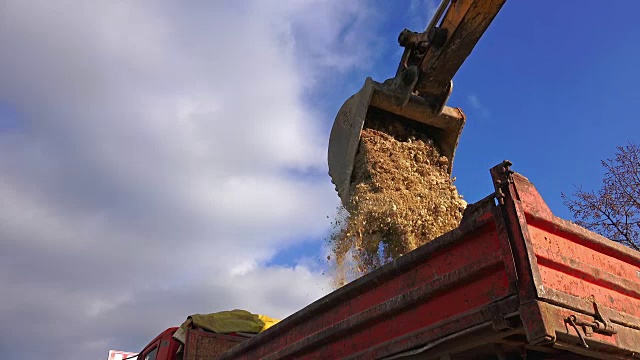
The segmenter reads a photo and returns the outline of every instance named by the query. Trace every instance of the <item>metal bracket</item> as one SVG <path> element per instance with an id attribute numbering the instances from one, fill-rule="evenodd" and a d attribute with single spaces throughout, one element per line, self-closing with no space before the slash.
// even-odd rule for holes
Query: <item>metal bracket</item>
<path id="1" fill-rule="evenodd" d="M 592 337 L 594 332 L 600 334 L 610 336 L 617 334 L 617 330 L 613 326 L 608 318 L 600 311 L 598 303 L 594 300 L 592 300 L 595 314 L 594 320 L 584 320 L 572 314 L 565 319 L 565 323 L 568 323 L 573 328 L 574 328 L 580 340 L 583 347 L 590 348 L 586 342 L 585 337 Z M 580 330 L 580 329 L 582 329 L 582 334 Z"/>
<path id="2" fill-rule="evenodd" d="M 398 36 L 398 42 L 400 46 L 411 50 L 424 51 L 428 47 L 431 40 L 427 32 L 418 33 L 418 32 L 411 31 L 405 28 Z"/>
<path id="3" fill-rule="evenodd" d="M 422 33 L 415 32 L 405 29 L 399 34 L 398 39 L 399 46 L 412 50 L 414 50 L 420 53 L 424 52 L 430 46 L 437 48 L 442 47 L 447 39 L 448 31 L 446 28 L 434 27 Z"/>
<path id="4" fill-rule="evenodd" d="M 502 308 L 497 304 L 490 305 L 488 310 L 490 314 L 492 325 L 493 330 L 498 331 L 504 331 L 511 330 L 514 328 L 509 323 L 505 317 L 505 314 L 503 314 Z"/>
<path id="5" fill-rule="evenodd" d="M 385 80 L 381 85 L 387 88 L 387 91 L 398 96 L 395 100 L 397 106 L 403 107 L 408 103 L 416 85 L 419 77 L 419 71 L 417 66 L 410 66 L 399 72 L 395 77 Z"/>
<path id="6" fill-rule="evenodd" d="M 435 114 L 441 114 L 453 90 L 453 81 L 451 81 L 445 92 L 435 97 L 423 97 L 415 93 L 415 88 L 420 76 L 420 71 L 417 65 L 412 65 L 400 70 L 395 77 L 385 80 L 382 84 L 386 92 L 396 95 L 394 101 L 396 106 L 403 107 L 409 102 L 411 96 L 418 96 L 425 100 L 429 105 L 434 113 Z"/>
<path id="7" fill-rule="evenodd" d="M 426 51 L 431 47 L 438 49 L 444 45 L 447 39 L 448 33 L 447 29 L 435 26 L 433 22 L 425 31 L 420 33 L 405 29 L 399 34 L 398 39 L 399 45 L 405 48 L 398 68 L 395 77 L 384 82 L 383 84 L 388 85 L 392 90 L 400 95 L 400 101 L 395 105 L 402 106 L 406 105 L 411 95 L 416 95 L 428 101 L 436 114 L 441 113 L 451 95 L 453 88 L 453 81 L 451 80 L 445 90 L 440 94 L 433 94 L 426 96 L 415 91 L 415 88 L 420 78 L 421 74 L 420 65 Z M 440 17 L 450 1 L 444 0 L 440 6 L 438 18 Z"/>
<path id="8" fill-rule="evenodd" d="M 448 33 L 447 29 L 436 26 L 444 14 L 450 3 L 455 3 L 455 0 L 442 0 L 426 28 L 424 32 L 419 33 L 405 29 L 399 34 L 398 41 L 399 45 L 405 48 L 396 75 L 397 75 L 404 69 L 414 65 L 420 66 L 426 52 L 431 45 L 435 48 L 441 48 L 446 41 Z"/>
<path id="9" fill-rule="evenodd" d="M 494 195 L 500 205 L 504 205 L 505 202 L 504 199 L 506 195 L 504 193 L 503 188 L 514 182 L 513 181 L 513 172 L 510 168 L 512 164 L 509 160 L 504 160 L 501 166 L 503 167 L 499 170 L 500 178 L 494 181 L 494 185 L 495 191 Z"/>

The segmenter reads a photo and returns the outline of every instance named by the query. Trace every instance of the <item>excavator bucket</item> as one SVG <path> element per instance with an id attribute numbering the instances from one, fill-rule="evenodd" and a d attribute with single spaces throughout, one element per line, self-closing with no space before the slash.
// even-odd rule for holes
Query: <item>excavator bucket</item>
<path id="1" fill-rule="evenodd" d="M 420 33 L 403 30 L 398 38 L 399 44 L 405 48 L 395 77 L 382 83 L 375 82 L 369 77 L 360 91 L 347 100 L 341 108 L 334 122 L 329 141 L 328 156 L 329 174 L 344 205 L 348 205 L 350 183 L 355 159 L 360 142 L 361 131 L 368 121 L 380 123 L 399 121 L 427 135 L 434 141 L 441 155 L 448 158 L 448 172 L 451 173 L 455 151 L 466 118 L 460 109 L 445 106 L 452 90 L 452 79 L 507 0 L 442 0 L 425 31 Z"/>
<path id="2" fill-rule="evenodd" d="M 396 120 L 417 126 L 411 126 L 430 137 L 442 155 L 448 158 L 449 174 L 451 171 L 456 147 L 465 122 L 465 117 L 460 109 L 443 106 L 438 107 L 420 97 L 398 91 L 404 86 L 398 86 L 396 78 L 382 83 L 375 82 L 372 78 L 367 78 L 361 90 L 346 101 L 340 109 L 335 119 L 330 135 L 328 151 L 328 158 L 329 174 L 344 205 L 348 203 L 351 179 L 355 158 L 360 142 L 361 131 L 366 125 L 367 121 L 374 121 Z M 452 86 L 450 86 L 446 98 L 450 95 Z M 445 104 L 445 99 L 439 103 Z"/>

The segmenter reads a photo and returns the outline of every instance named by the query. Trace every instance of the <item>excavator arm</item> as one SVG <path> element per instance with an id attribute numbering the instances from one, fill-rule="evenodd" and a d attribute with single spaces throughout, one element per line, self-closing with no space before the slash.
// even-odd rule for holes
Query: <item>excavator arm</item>
<path id="1" fill-rule="evenodd" d="M 404 29 L 397 40 L 405 49 L 395 76 L 380 84 L 369 77 L 360 91 L 349 98 L 339 110 L 330 134 L 328 154 L 329 174 L 343 203 L 347 205 L 350 181 L 361 133 L 367 119 L 376 118 L 379 122 L 390 118 L 422 123 L 424 131 L 432 138 L 443 156 L 448 157 L 449 173 L 451 173 L 454 155 L 466 118 L 460 109 L 445 106 L 453 87 L 452 79 L 507 0 L 443 0 L 424 32 L 414 32 Z"/>
<path id="2" fill-rule="evenodd" d="M 453 78 L 507 0 L 443 0 L 426 30 L 421 33 L 415 33 L 405 29 L 399 36 L 399 42 L 405 49 L 398 71 L 400 72 L 411 66 L 417 66 L 419 70 L 419 78 L 413 90 L 420 96 L 426 98 L 442 98 L 443 94 L 447 93 Z M 444 17 L 437 23 L 444 12 Z"/>

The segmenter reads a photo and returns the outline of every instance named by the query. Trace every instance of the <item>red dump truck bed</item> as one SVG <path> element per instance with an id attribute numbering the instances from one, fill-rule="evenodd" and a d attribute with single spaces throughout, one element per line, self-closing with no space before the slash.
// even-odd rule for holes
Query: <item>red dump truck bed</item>
<path id="1" fill-rule="evenodd" d="M 467 208 L 460 226 L 452 231 L 330 294 L 292 315 L 275 326 L 222 354 L 221 359 L 409 359 L 418 358 L 503 359 L 527 355 L 539 358 L 589 357 L 607 359 L 640 358 L 640 254 L 567 221 L 554 216 L 532 184 L 524 177 L 511 171 L 507 161 L 491 169 L 496 191 L 489 197 Z"/>

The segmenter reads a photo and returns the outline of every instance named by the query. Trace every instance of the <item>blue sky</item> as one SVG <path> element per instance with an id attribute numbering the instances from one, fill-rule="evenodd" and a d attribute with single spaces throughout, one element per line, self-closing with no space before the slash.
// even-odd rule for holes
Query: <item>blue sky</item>
<path id="1" fill-rule="evenodd" d="M 517 170 L 532 180 L 555 213 L 562 217 L 571 217 L 560 201 L 560 192 L 573 192 L 573 184 L 581 184 L 588 188 L 599 187 L 601 170 L 599 160 L 613 156 L 616 146 L 631 141 L 638 141 L 639 127 L 634 109 L 640 98 L 640 92 L 635 85 L 640 78 L 637 65 L 640 60 L 640 49 L 637 41 L 640 30 L 631 15 L 640 8 L 640 4 L 632 1 L 609 3 L 605 7 L 602 3 L 585 1 L 541 2 L 532 3 L 511 1 L 507 3 L 456 78 L 457 92 L 451 103 L 460 103 L 470 117 L 458 151 L 456 167 L 460 190 L 471 199 L 477 198 L 480 192 L 489 192 L 489 185 L 479 189 L 474 180 L 483 170 L 505 157 L 513 161 Z M 483 118 L 480 111 L 464 98 L 475 94 L 490 116 Z"/>
<path id="2" fill-rule="evenodd" d="M 423 30 L 437 2 L 430 0 L 383 1 L 341 0 L 172 2 L 114 0 L 107 2 L 41 1 L 5 0 L 0 9 L 0 237 L 0 288 L 7 289 L 0 312 L 0 322 L 16 324 L 0 332 L 0 352 L 9 358 L 100 358 L 111 349 L 136 350 L 165 328 L 178 325 L 192 313 L 242 308 L 276 317 L 286 316 L 329 292 L 323 244 L 338 201 L 327 174 L 326 155 L 329 130 L 340 104 L 361 87 L 367 75 L 381 82 L 394 74 L 401 51 L 396 42 L 401 29 Z M 640 26 L 635 25 L 640 1 L 523 1 L 509 0 L 455 78 L 454 92 L 448 105 L 462 108 L 468 117 L 453 166 L 459 190 L 470 203 L 493 192 L 488 169 L 508 158 L 516 170 L 531 179 L 555 213 L 570 219 L 559 194 L 572 191 L 574 183 L 591 190 L 599 185 L 602 172 L 598 161 L 613 155 L 617 145 L 638 140 L 639 127 L 634 105 L 639 101 Z M 36 347 L 27 340 L 41 338 Z"/>

